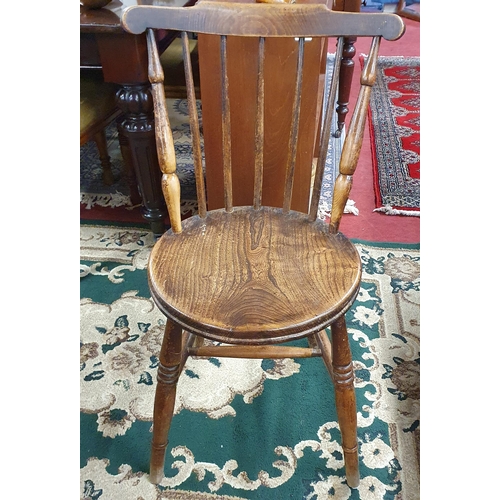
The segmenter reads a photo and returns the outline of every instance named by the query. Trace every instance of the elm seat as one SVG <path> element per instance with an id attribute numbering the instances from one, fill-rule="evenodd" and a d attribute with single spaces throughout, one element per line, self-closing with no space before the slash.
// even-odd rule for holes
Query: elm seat
<path id="1" fill-rule="evenodd" d="M 339 230 L 360 153 L 381 38 L 396 40 L 405 32 L 401 17 L 392 14 L 335 12 L 320 4 L 258 3 L 241 3 L 202 1 L 191 7 L 134 6 L 127 9 L 122 19 L 124 29 L 136 35 L 145 31 L 148 43 L 149 71 L 155 112 L 158 159 L 162 174 L 162 186 L 172 226 L 154 245 L 148 263 L 148 277 L 152 298 L 168 319 L 159 358 L 153 422 L 150 480 L 159 484 L 164 476 L 165 453 L 174 410 L 177 384 L 188 356 L 248 358 L 322 358 L 333 382 L 347 484 L 354 489 L 360 483 L 354 374 L 345 314 L 357 295 L 361 278 L 361 264 L 356 248 Z M 298 132 L 301 111 L 302 79 L 305 45 L 307 37 L 338 37 L 334 69 L 322 125 L 317 166 L 307 214 L 291 210 Z M 190 54 L 188 31 L 215 35 L 220 46 L 220 64 L 213 65 L 220 78 L 220 100 L 211 104 L 220 105 L 224 210 L 207 210 L 199 122 Z M 199 214 L 181 221 L 179 179 L 176 173 L 176 153 L 166 107 L 162 65 L 158 54 L 154 29 L 180 31 L 186 62 L 186 79 Z M 266 61 L 266 41 L 272 37 L 288 37 L 296 45 L 292 55 L 296 62 L 293 99 L 283 96 L 281 106 L 289 108 L 288 141 L 282 141 L 285 154 L 282 209 L 262 205 L 264 174 L 264 143 L 274 130 L 265 130 L 266 96 L 265 64 L 273 64 L 272 56 Z M 253 206 L 233 206 L 232 169 L 243 168 L 239 159 L 242 154 L 231 140 L 231 108 L 240 104 L 231 100 L 232 71 L 228 71 L 228 39 L 233 36 L 253 37 L 259 49 L 253 61 L 255 73 L 245 89 L 255 100 L 255 119 L 244 138 L 253 144 L 254 158 Z M 329 223 L 317 219 L 321 187 L 330 137 L 345 37 L 372 37 L 371 49 L 361 76 L 361 88 L 342 149 Z M 287 342 L 306 337 L 309 347 L 300 347 Z M 222 343 L 208 345 L 207 339 Z M 267 425 L 263 415 L 261 425 Z"/>
<path id="2" fill-rule="evenodd" d="M 80 145 L 82 146 L 92 139 L 96 142 L 103 171 L 102 174 L 103 182 L 109 185 L 114 182 L 108 150 L 105 132 L 105 128 L 120 114 L 120 110 L 116 106 L 115 99 L 115 95 L 117 88 L 114 84 L 104 82 L 100 72 L 93 70 L 80 71 Z"/>
<path id="3" fill-rule="evenodd" d="M 246 207 L 235 207 L 231 214 L 221 210 L 210 211 L 205 219 L 194 216 L 184 222 L 182 234 L 176 234 L 169 230 L 152 249 L 149 271 L 151 293 L 162 311 L 188 330 L 219 342 L 244 343 L 251 341 L 256 344 L 289 340 L 319 331 L 329 325 L 351 305 L 357 294 L 361 278 L 361 265 L 358 253 L 353 244 L 340 233 L 335 235 L 328 232 L 328 226 L 321 221 L 311 224 L 306 214 L 292 211 L 285 216 L 280 209 L 266 207 L 257 212 Z"/>

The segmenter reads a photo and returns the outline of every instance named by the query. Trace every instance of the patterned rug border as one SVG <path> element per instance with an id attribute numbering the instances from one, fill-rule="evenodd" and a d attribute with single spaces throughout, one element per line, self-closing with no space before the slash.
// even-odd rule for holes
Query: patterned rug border
<path id="1" fill-rule="evenodd" d="M 376 84 L 373 88 L 368 113 L 370 142 L 374 183 L 376 207 L 373 211 L 383 213 L 387 215 L 400 215 L 405 216 L 420 217 L 420 207 L 408 208 L 389 203 L 384 203 L 380 186 L 378 186 L 380 173 L 378 168 L 379 158 L 379 153 L 377 149 L 377 145 L 380 141 L 375 137 L 374 120 L 374 110 L 373 105 L 376 91 L 380 94 L 381 80 L 380 75 L 378 72 Z M 420 66 L 420 56 L 379 56 L 378 63 L 389 65 L 394 63 L 394 66 L 398 64 L 406 64 L 414 67 L 416 62 Z M 366 54 L 360 54 L 359 59 L 362 69 L 367 56 Z M 390 115 L 394 117 L 394 112 L 398 107 L 389 99 L 390 105 L 393 109 Z M 409 178 L 412 182 L 417 183 L 420 190 L 420 180 Z M 399 125 L 394 125 L 396 132 Z M 402 136 L 396 135 L 399 141 Z M 391 195 L 389 191 L 385 196 Z M 400 162 L 405 162 L 401 158 Z M 387 89 L 389 93 L 392 92 Z M 406 151 L 401 149 L 402 152 Z"/>
<path id="2" fill-rule="evenodd" d="M 144 223 L 140 222 L 132 222 L 120 221 L 116 222 L 107 220 L 81 219 L 80 221 L 80 225 L 91 226 L 101 226 L 111 228 L 115 227 L 116 228 L 137 229 L 142 231 L 146 230 L 150 231 L 150 226 L 148 222 L 144 221 Z"/>
<path id="3" fill-rule="evenodd" d="M 150 231 L 148 222 L 141 223 L 133 222 L 116 222 L 100 220 L 81 220 L 79 225 L 92 226 L 100 226 L 109 228 L 124 229 L 131 230 L 136 229 L 142 231 Z M 420 243 L 384 242 L 375 241 L 353 238 L 348 238 L 352 243 L 361 245 L 387 249 L 399 249 L 420 250 Z"/>

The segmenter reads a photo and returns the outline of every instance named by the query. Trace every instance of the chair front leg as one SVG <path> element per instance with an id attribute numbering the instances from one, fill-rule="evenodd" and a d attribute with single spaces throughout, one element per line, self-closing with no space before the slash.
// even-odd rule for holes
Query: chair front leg
<path id="1" fill-rule="evenodd" d="M 180 369 L 182 345 L 182 327 L 168 319 L 161 349 L 158 370 L 153 419 L 153 435 L 150 466 L 150 481 L 154 484 L 160 483 L 164 476 L 164 469 L 165 453 L 168 442 L 168 435 L 174 411 L 177 384 L 180 374 Z"/>
<path id="2" fill-rule="evenodd" d="M 354 386 L 354 374 L 352 360 L 344 315 L 332 324 L 332 354 L 335 396 L 344 455 L 347 483 L 352 488 L 358 487 L 360 481 L 358 452 L 356 400 Z"/>

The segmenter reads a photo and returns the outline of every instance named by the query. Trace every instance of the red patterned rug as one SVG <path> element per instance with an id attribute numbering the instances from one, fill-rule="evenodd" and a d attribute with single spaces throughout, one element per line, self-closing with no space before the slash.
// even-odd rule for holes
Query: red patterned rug
<path id="1" fill-rule="evenodd" d="M 375 210 L 390 215 L 420 216 L 420 66 L 419 57 L 380 56 L 378 60 L 377 80 L 372 90 L 369 112 L 369 126 L 373 160 L 376 206 Z M 363 66 L 365 55 L 360 58 Z"/>

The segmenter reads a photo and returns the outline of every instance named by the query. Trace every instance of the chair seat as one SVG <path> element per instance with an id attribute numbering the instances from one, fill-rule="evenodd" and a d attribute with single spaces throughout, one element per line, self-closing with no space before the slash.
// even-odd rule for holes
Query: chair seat
<path id="1" fill-rule="evenodd" d="M 117 86 L 111 83 L 104 82 L 101 74 L 95 71 L 89 70 L 90 71 L 80 73 L 80 140 L 82 145 L 86 142 L 99 130 L 103 128 L 112 121 L 119 111 L 116 105 L 115 96 Z"/>
<path id="2" fill-rule="evenodd" d="M 183 232 L 178 234 L 168 231 L 154 246 L 149 262 L 148 274 L 152 296 L 162 312 L 176 321 L 185 329 L 220 342 L 260 344 L 292 340 L 321 330 L 346 311 L 357 295 L 361 278 L 361 264 L 357 250 L 342 233 L 331 234 L 323 221 L 309 222 L 306 214 L 292 211 L 284 215 L 282 209 L 265 207 L 257 211 L 250 207 L 236 207 L 231 214 L 221 209 L 208 212 L 205 219 L 195 216 L 183 221 Z"/>

